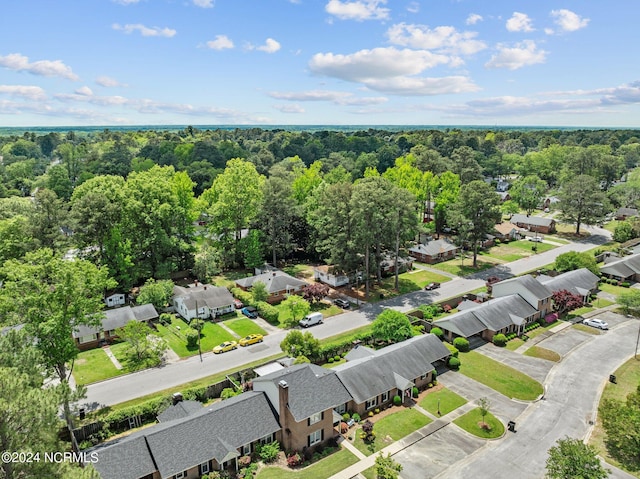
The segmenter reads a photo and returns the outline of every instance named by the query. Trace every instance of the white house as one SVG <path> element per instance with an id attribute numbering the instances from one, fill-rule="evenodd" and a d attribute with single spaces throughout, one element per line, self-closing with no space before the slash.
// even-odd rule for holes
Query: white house
<path id="1" fill-rule="evenodd" d="M 234 303 L 234 298 L 226 288 L 200 284 L 196 284 L 186 288 L 178 286 L 174 286 L 174 294 L 173 301 L 176 311 L 184 318 L 188 321 L 196 317 L 203 318 L 214 318 L 235 310 Z"/>
<path id="2" fill-rule="evenodd" d="M 105 297 L 104 301 L 107 307 L 112 307 L 121 306 L 126 304 L 126 295 L 122 293 L 115 293 Z"/>
<path id="3" fill-rule="evenodd" d="M 345 275 L 337 274 L 332 273 L 332 267 L 324 265 L 320 266 L 314 267 L 314 279 L 321 282 L 333 287 L 337 287 L 349 284 L 349 277 Z"/>

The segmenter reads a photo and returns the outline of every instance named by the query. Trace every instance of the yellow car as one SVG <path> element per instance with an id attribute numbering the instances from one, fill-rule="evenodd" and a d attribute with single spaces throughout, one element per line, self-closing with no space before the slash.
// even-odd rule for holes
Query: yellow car
<path id="1" fill-rule="evenodd" d="M 218 354 L 236 349 L 237 349 L 237 343 L 234 341 L 226 341 L 217 346 L 213 348 L 213 353 Z"/>
<path id="2" fill-rule="evenodd" d="M 251 334 L 239 340 L 240 347 L 241 346 L 247 346 L 252 344 L 259 343 L 263 341 L 263 335 L 259 334 Z"/>

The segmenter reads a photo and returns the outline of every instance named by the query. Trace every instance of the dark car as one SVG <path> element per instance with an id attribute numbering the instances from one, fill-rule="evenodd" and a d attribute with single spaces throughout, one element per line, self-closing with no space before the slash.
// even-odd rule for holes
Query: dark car
<path id="1" fill-rule="evenodd" d="M 339 307 L 345 309 L 346 309 L 350 308 L 350 304 L 351 305 L 349 301 L 339 298 L 334 300 L 334 304 Z"/>
<path id="2" fill-rule="evenodd" d="M 258 317 L 258 311 L 256 307 L 252 306 L 247 306 L 243 308 L 242 307 L 241 312 L 242 314 L 249 318 L 254 319 Z"/>
<path id="3" fill-rule="evenodd" d="M 427 290 L 434 290 L 440 287 L 442 285 L 438 282 L 432 282 L 428 284 L 427 284 L 424 289 Z"/>

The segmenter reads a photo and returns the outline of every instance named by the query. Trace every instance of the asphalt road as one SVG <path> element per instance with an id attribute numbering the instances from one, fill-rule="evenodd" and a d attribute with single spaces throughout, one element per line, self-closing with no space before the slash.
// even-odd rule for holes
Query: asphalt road
<path id="1" fill-rule="evenodd" d="M 263 343 L 218 355 L 208 352 L 203 354 L 202 360 L 197 356 L 160 367 L 118 377 L 87 386 L 87 397 L 78 405 L 90 410 L 123 402 L 182 384 L 227 370 L 241 367 L 245 364 L 280 353 L 279 344 L 286 335 L 287 331 L 283 331 L 267 335 Z M 425 303 L 435 302 L 471 291 L 484 285 L 484 279 L 495 274 L 502 278 L 514 276 L 537 269 L 554 261 L 559 254 L 569 251 L 583 251 L 604 243 L 610 238 L 610 233 L 596 227 L 588 239 L 559 247 L 552 250 L 490 269 L 469 277 L 455 279 L 442 284 L 440 289 L 432 291 L 420 291 L 372 304 L 368 304 L 355 311 L 348 312 L 326 319 L 324 324 L 309 328 L 317 338 L 322 339 L 369 324 L 376 316 L 386 308 L 407 311 Z"/>

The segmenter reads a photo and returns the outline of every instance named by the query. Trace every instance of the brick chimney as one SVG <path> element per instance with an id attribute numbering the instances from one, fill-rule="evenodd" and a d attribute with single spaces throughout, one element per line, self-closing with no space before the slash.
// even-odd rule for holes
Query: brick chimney
<path id="1" fill-rule="evenodd" d="M 291 443 L 290 438 L 291 432 L 288 426 L 288 396 L 289 392 L 288 388 L 288 384 L 285 380 L 281 380 L 278 382 L 279 398 L 279 410 L 278 412 L 280 425 L 282 429 L 282 435 L 283 449 L 288 451 L 291 447 Z"/>

